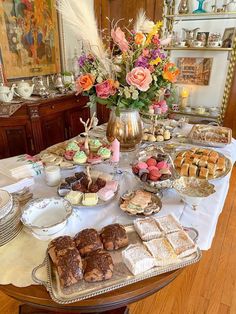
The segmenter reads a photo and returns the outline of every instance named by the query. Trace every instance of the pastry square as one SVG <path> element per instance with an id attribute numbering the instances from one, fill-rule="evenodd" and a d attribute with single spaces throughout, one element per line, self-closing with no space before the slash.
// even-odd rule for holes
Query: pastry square
<path id="1" fill-rule="evenodd" d="M 151 255 L 145 248 L 143 245 L 139 244 L 131 244 L 133 245 L 129 245 L 126 249 L 122 251 L 122 257 L 125 264 L 133 275 L 136 275 L 144 272 L 154 267 L 155 265 L 155 260 Z"/>
<path id="2" fill-rule="evenodd" d="M 168 234 L 167 237 L 167 238 L 175 252 L 180 258 L 183 257 L 190 255 L 197 250 L 194 242 L 192 240 L 188 235 L 187 233 L 182 230 L 176 232 Z"/>
<path id="3" fill-rule="evenodd" d="M 187 163 L 185 162 L 182 166 L 180 171 L 180 175 L 183 176 L 188 176 L 189 167 L 189 163 Z"/>
<path id="4" fill-rule="evenodd" d="M 111 181 L 107 181 L 105 187 L 106 188 L 112 190 L 114 192 L 116 192 L 118 188 L 118 182 L 113 180 Z"/>
<path id="5" fill-rule="evenodd" d="M 78 191 L 72 191 L 74 190 L 70 191 L 67 195 L 66 193 L 65 199 L 69 201 L 72 205 L 76 205 L 80 204 L 81 200 L 83 196 L 83 193 Z"/>
<path id="6" fill-rule="evenodd" d="M 111 181 L 113 179 L 113 175 L 107 173 L 103 173 L 99 175 L 99 179 L 100 178 L 106 181 L 107 183 L 107 181 Z"/>
<path id="7" fill-rule="evenodd" d="M 164 238 L 160 238 L 158 239 L 154 239 L 144 243 L 148 250 L 156 260 L 156 266 L 165 266 L 179 261 L 177 255 L 168 241 Z"/>
<path id="8" fill-rule="evenodd" d="M 203 167 L 200 168 L 199 177 L 201 179 L 207 179 L 208 178 L 209 170 L 207 168 Z"/>
<path id="9" fill-rule="evenodd" d="M 155 219 L 151 218 L 152 217 L 148 217 L 146 218 L 140 218 L 135 220 L 134 223 L 134 227 L 136 231 L 139 235 L 142 240 L 147 241 L 155 238 L 159 238 L 162 234 L 162 233 L 157 224 Z"/>
<path id="10" fill-rule="evenodd" d="M 98 196 L 101 200 L 106 201 L 108 201 L 110 199 L 114 196 L 114 191 L 110 189 L 105 186 L 105 187 L 99 190 L 98 192 Z"/>
<path id="11" fill-rule="evenodd" d="M 182 226 L 180 224 L 172 214 L 165 216 L 156 218 L 156 221 L 160 229 L 161 230 L 166 233 L 176 232 L 177 231 L 182 230 Z"/>
<path id="12" fill-rule="evenodd" d="M 98 197 L 97 193 L 85 193 L 82 200 L 82 204 L 85 206 L 93 206 L 97 204 L 98 202 Z"/>

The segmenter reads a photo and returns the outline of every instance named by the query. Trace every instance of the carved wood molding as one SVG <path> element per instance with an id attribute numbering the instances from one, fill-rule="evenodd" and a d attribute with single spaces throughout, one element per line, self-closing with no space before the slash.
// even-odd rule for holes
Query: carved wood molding
<path id="1" fill-rule="evenodd" d="M 28 106 L 28 110 L 30 119 L 33 120 L 31 119 L 36 119 L 40 118 L 39 111 L 39 110 L 38 106 Z"/>

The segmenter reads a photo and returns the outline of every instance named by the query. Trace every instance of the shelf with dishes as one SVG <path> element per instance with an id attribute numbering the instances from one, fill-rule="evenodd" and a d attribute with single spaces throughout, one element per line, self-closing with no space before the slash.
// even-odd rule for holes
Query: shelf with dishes
<path id="1" fill-rule="evenodd" d="M 165 50 L 192 50 L 209 51 L 232 51 L 232 48 L 216 47 L 166 47 Z"/>
<path id="2" fill-rule="evenodd" d="M 210 112 L 206 111 L 203 113 L 199 113 L 195 110 L 191 109 L 193 110 L 190 112 L 185 111 L 183 110 L 184 111 L 178 110 L 180 111 L 176 111 L 172 110 L 168 112 L 171 114 L 178 114 L 188 116 L 195 116 L 203 118 L 208 117 L 206 118 L 217 119 L 218 117 L 218 113 L 216 114 L 211 114 Z"/>
<path id="3" fill-rule="evenodd" d="M 164 18 L 178 20 L 187 20 L 185 21 L 192 20 L 205 20 L 224 19 L 236 19 L 236 12 L 209 12 L 205 13 L 201 13 L 195 14 L 197 13 L 187 14 L 178 14 L 170 15 L 168 14 L 164 16 Z"/>

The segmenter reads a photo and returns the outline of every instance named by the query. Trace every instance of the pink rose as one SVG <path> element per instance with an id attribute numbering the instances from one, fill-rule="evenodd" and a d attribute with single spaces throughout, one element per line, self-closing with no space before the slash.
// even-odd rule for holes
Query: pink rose
<path id="1" fill-rule="evenodd" d="M 122 52 L 126 52 L 128 49 L 128 43 L 125 37 L 125 33 L 120 29 L 120 27 L 115 28 L 117 29 L 112 29 L 111 32 L 111 36 L 114 42 L 115 43 L 117 44 Z"/>
<path id="2" fill-rule="evenodd" d="M 152 81 L 152 77 L 150 72 L 147 68 L 139 67 L 135 67 L 131 72 L 127 73 L 126 78 L 127 83 L 130 85 L 137 87 L 140 91 L 147 91 L 149 88 Z"/>
<path id="3" fill-rule="evenodd" d="M 109 80 L 104 81 L 101 83 L 95 85 L 96 92 L 97 96 L 101 98 L 106 99 L 111 96 L 115 94 L 116 92 L 116 87 L 114 86 L 114 82 L 115 81 L 107 79 Z"/>
<path id="4" fill-rule="evenodd" d="M 168 106 L 165 100 L 162 100 L 159 102 L 160 106 L 160 107 L 162 111 L 162 113 L 166 113 L 168 110 Z"/>

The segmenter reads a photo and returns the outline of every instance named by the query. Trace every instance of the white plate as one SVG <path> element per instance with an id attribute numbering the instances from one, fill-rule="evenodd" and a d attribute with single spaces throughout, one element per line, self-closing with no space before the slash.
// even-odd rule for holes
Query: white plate
<path id="1" fill-rule="evenodd" d="M 62 198 L 58 197 L 48 198 L 36 199 L 28 203 L 24 209 L 21 220 L 24 225 L 28 228 L 34 233 L 39 236 L 46 235 L 50 235 L 55 233 L 63 229 L 65 225 L 73 210 L 71 204 L 66 200 Z"/>
<path id="2" fill-rule="evenodd" d="M 11 194 L 4 190 L 0 190 L 0 219 L 6 216 L 11 210 L 13 203 Z"/>

